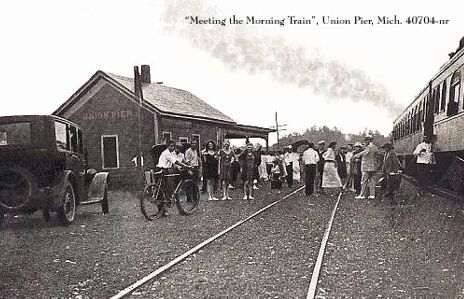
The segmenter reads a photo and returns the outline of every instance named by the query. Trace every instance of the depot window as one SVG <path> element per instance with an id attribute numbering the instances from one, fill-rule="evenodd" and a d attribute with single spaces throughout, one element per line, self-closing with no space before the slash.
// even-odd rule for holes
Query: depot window
<path id="1" fill-rule="evenodd" d="M 189 141 L 187 137 L 179 137 L 179 143 L 184 144 L 188 143 Z"/>
<path id="2" fill-rule="evenodd" d="M 163 132 L 162 135 L 162 139 L 163 143 L 166 143 L 172 139 L 172 135 L 171 132 Z"/>
<path id="3" fill-rule="evenodd" d="M 101 135 L 102 163 L 102 169 L 119 169 L 119 156 L 118 135 Z"/>

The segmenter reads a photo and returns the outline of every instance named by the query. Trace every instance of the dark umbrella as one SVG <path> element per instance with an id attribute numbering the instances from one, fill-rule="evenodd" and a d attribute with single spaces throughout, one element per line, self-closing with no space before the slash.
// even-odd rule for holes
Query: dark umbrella
<path id="1" fill-rule="evenodd" d="M 167 148 L 167 144 L 156 144 L 158 145 L 153 145 L 151 151 L 152 156 L 155 167 L 158 163 L 159 158 L 162 152 Z"/>
<path id="2" fill-rule="evenodd" d="M 309 143 L 310 142 L 304 139 L 302 140 L 301 140 L 294 142 L 291 146 L 293 151 L 297 151 L 299 147 L 303 146 L 303 145 L 307 146 Z"/>

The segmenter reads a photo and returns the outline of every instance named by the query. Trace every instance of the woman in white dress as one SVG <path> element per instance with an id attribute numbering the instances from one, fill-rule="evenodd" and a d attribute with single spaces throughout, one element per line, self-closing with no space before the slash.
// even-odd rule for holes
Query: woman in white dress
<path id="1" fill-rule="evenodd" d="M 300 158 L 300 154 L 294 149 L 291 154 L 290 153 L 293 169 L 293 180 L 299 183 L 301 180 L 301 175 Z"/>
<path id="2" fill-rule="evenodd" d="M 336 142 L 331 142 L 327 150 L 323 155 L 324 161 L 323 177 L 322 186 L 324 188 L 341 188 L 342 186 L 341 180 L 338 174 L 336 164 L 336 156 L 335 152 L 336 146 Z"/>

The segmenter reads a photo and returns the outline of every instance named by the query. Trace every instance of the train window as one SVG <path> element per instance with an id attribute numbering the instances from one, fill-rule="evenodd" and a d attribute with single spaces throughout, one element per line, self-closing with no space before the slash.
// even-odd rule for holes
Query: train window
<path id="1" fill-rule="evenodd" d="M 429 113 L 433 114 L 433 96 L 432 94 L 428 94 L 426 97 L 426 105 L 425 103 L 427 112 L 426 118 Z"/>
<path id="2" fill-rule="evenodd" d="M 458 112 L 459 108 L 458 103 L 459 105 L 460 91 L 460 73 L 461 72 L 457 71 L 453 74 L 451 81 L 449 93 L 448 110 L 447 115 L 450 116 L 456 115 Z"/>
<path id="3" fill-rule="evenodd" d="M 415 126 L 415 130 L 416 132 L 419 131 L 420 125 L 419 127 L 420 122 L 420 118 L 421 114 L 420 111 L 420 107 L 418 104 L 416 107 L 416 111 Z"/>
<path id="4" fill-rule="evenodd" d="M 410 134 L 413 134 L 414 132 L 414 110 L 415 109 L 411 110 L 410 119 Z"/>
<path id="5" fill-rule="evenodd" d="M 409 135 L 409 113 L 407 113 L 405 120 L 405 136 Z"/>
<path id="6" fill-rule="evenodd" d="M 398 131 L 399 135 L 399 138 L 402 138 L 402 121 L 400 121 L 398 127 L 399 125 L 398 129 L 399 133 Z"/>
<path id="7" fill-rule="evenodd" d="M 439 93 L 440 86 L 437 86 L 434 92 L 434 112 L 437 113 L 439 112 L 440 98 L 439 100 L 440 96 L 440 91 Z"/>
<path id="8" fill-rule="evenodd" d="M 408 135 L 412 133 L 412 113 L 411 110 L 408 114 Z"/>
<path id="9" fill-rule="evenodd" d="M 425 97 L 422 101 L 422 105 L 423 113 L 422 119 L 423 123 L 425 121 L 426 113 L 426 104 Z"/>
<path id="10" fill-rule="evenodd" d="M 400 137 L 401 139 L 404 135 L 404 134 L 403 127 L 404 129 L 403 124 L 403 120 L 401 120 L 400 125 Z"/>
<path id="11" fill-rule="evenodd" d="M 447 87 L 446 78 L 443 82 L 443 84 L 441 92 L 441 101 L 440 105 L 441 111 L 445 111 L 446 97 L 447 91 Z"/>
<path id="12" fill-rule="evenodd" d="M 423 117 L 423 112 L 422 101 L 419 106 L 419 113 L 417 127 L 418 132 L 421 128 L 421 124 Z"/>

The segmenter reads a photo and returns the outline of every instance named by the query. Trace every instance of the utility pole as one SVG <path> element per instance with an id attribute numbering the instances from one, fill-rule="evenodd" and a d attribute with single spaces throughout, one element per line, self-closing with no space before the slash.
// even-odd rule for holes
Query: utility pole
<path id="1" fill-rule="evenodd" d="M 143 183 L 145 180 L 145 176 L 144 172 L 142 158 L 143 160 L 142 141 L 142 110 L 143 100 L 142 85 L 138 66 L 134 66 L 134 88 L 135 94 L 138 100 L 139 100 L 138 111 L 138 147 L 139 153 L 137 158 L 136 159 L 137 163 L 137 167 L 139 168 Z"/>
<path id="2" fill-rule="evenodd" d="M 278 146 L 279 144 L 279 128 L 278 119 L 278 115 L 276 111 L 275 113 L 275 119 L 276 127 L 277 141 Z"/>
<path id="3" fill-rule="evenodd" d="M 276 129 L 277 139 L 277 144 L 279 145 L 280 134 L 278 133 L 281 131 L 285 131 L 288 129 L 282 128 L 287 126 L 287 124 L 285 124 L 279 125 L 278 120 L 278 114 L 279 113 L 275 112 L 275 126 L 271 126 L 271 128 L 275 128 Z"/>

